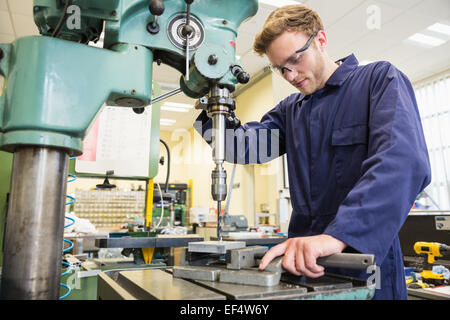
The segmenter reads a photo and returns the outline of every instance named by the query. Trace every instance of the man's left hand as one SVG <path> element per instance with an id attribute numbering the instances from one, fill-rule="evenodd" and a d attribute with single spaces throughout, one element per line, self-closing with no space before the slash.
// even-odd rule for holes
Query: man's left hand
<path id="1" fill-rule="evenodd" d="M 258 269 L 263 271 L 273 259 L 284 254 L 282 265 L 285 270 L 295 275 L 304 275 L 311 278 L 317 278 L 324 275 L 324 267 L 317 265 L 316 262 L 317 258 L 331 255 L 337 253 L 341 253 L 347 245 L 343 242 L 331 236 L 324 234 L 315 236 L 291 238 L 275 246 L 268 251 L 262 259 Z"/>

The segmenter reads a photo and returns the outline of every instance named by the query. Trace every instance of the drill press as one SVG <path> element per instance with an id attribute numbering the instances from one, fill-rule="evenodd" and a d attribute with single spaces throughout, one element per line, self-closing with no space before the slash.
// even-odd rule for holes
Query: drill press
<path id="1" fill-rule="evenodd" d="M 233 127 L 239 126 L 239 120 L 233 116 L 232 112 L 235 108 L 235 102 L 230 96 L 230 89 L 216 85 L 212 87 L 208 97 L 201 98 L 195 108 L 206 110 L 208 117 L 212 118 L 212 147 L 213 145 L 212 156 L 213 160 L 216 165 L 211 174 L 211 192 L 213 200 L 217 202 L 218 221 L 217 224 L 217 239 L 222 242 L 222 225 L 221 202 L 225 200 L 227 195 L 226 170 L 222 167 L 225 160 L 225 135 L 227 123 Z M 233 69 L 239 82 L 244 83 L 248 82 L 249 76 L 240 68 L 234 65 Z"/>
<path id="2" fill-rule="evenodd" d="M 235 44 L 238 28 L 244 20 L 256 14 L 258 7 L 257 0 L 82 0 L 34 0 L 33 14 L 41 35 L 21 38 L 9 44 L 0 44 L 0 75 L 6 79 L 4 92 L 0 95 L 0 149 L 14 154 L 12 179 L 4 246 L 4 261 L 0 297 L 8 299 L 56 299 L 59 295 L 59 285 L 64 217 L 64 197 L 66 190 L 68 156 L 82 155 L 82 142 L 90 125 L 105 103 L 110 106 L 133 108 L 137 114 L 152 103 L 152 78 L 154 61 L 170 65 L 181 73 L 180 88 L 187 96 L 197 99 L 207 96 L 207 107 L 214 123 L 216 145 L 212 152 L 217 169 L 213 170 L 212 193 L 219 206 L 226 196 L 226 174 L 223 167 L 225 117 L 229 117 L 234 102 L 229 98 L 238 83 L 248 81 L 248 76 L 242 69 L 236 59 Z M 104 31 L 104 48 L 97 48 L 88 44 L 98 41 Z M 79 17 L 79 24 L 68 22 Z"/>

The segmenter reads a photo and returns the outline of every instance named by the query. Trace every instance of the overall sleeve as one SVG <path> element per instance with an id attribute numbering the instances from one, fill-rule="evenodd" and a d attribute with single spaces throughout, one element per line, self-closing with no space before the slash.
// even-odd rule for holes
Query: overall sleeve
<path id="1" fill-rule="evenodd" d="M 376 66 L 372 75 L 370 94 L 370 107 L 368 157 L 362 164 L 362 175 L 356 184 L 341 204 L 335 218 L 328 226 L 324 233 L 339 239 L 360 252 L 374 254 L 378 263 L 382 262 L 405 220 L 418 194 L 430 183 L 431 177 L 430 166 L 426 143 L 424 137 L 416 100 L 412 86 L 406 76 L 388 63 L 381 63 Z"/>
<path id="2" fill-rule="evenodd" d="M 225 140 L 226 146 L 226 161 L 231 163 L 242 164 L 259 164 L 268 162 L 284 154 L 285 152 L 285 107 L 284 102 L 280 102 L 277 106 L 263 116 L 260 122 L 255 121 L 246 123 L 235 129 L 232 128 L 230 122 L 226 119 L 226 136 Z M 196 130 L 208 144 L 212 147 L 212 121 L 207 115 L 204 110 L 199 116 L 194 124 Z"/>

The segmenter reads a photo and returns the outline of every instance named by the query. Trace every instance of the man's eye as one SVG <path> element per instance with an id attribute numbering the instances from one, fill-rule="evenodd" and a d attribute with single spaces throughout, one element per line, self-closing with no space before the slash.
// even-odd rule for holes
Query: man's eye
<path id="1" fill-rule="evenodd" d="M 300 53 L 292 60 L 292 64 L 294 64 L 294 65 L 298 63 L 301 59 L 302 55 Z"/>

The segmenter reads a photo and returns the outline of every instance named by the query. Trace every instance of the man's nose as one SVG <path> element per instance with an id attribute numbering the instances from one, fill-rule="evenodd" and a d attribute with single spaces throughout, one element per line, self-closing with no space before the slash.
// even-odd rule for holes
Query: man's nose
<path id="1" fill-rule="evenodd" d="M 296 70 L 295 72 L 295 69 L 291 69 L 293 70 L 286 70 L 284 73 L 284 75 L 286 79 L 287 80 L 292 83 L 294 81 L 298 74 Z"/>

